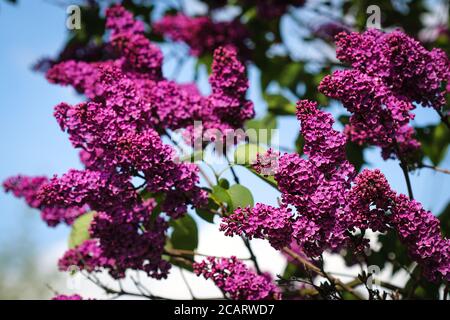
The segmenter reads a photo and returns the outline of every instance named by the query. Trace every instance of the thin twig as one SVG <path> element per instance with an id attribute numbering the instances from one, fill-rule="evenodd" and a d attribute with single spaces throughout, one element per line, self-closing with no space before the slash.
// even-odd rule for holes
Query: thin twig
<path id="1" fill-rule="evenodd" d="M 257 272 L 257 273 L 261 275 L 262 273 L 260 268 L 256 257 L 254 253 L 249 240 L 243 236 L 241 236 L 242 240 L 243 240 L 244 244 L 248 250 L 250 254 L 250 260 L 252 261 Z"/>
<path id="2" fill-rule="evenodd" d="M 96 285 L 103 290 L 108 294 L 115 294 L 118 296 L 114 298 L 116 298 L 124 295 L 140 297 L 157 300 L 168 300 L 170 299 L 158 296 L 132 292 L 121 289 L 117 290 L 109 287 L 102 283 L 98 278 L 94 276 L 90 276 L 89 274 L 84 274 L 86 278 L 94 284 Z"/>
<path id="3" fill-rule="evenodd" d="M 225 157 L 226 159 L 232 174 L 234 181 L 236 184 L 240 184 L 240 181 L 228 157 L 225 154 Z"/>
<path id="4" fill-rule="evenodd" d="M 205 257 L 224 258 L 228 258 L 226 257 L 220 256 L 216 256 L 208 254 L 201 253 L 194 251 L 181 249 L 167 248 L 165 250 L 165 254 L 170 255 L 174 255 L 181 256 L 185 255 L 190 256 L 200 256 Z M 239 258 L 239 260 L 251 260 L 251 258 Z"/>
<path id="5" fill-rule="evenodd" d="M 199 172 L 205 180 L 208 185 L 208 186 L 212 188 L 214 185 L 212 181 L 208 176 L 206 173 L 200 165 L 197 165 L 197 166 L 199 170 Z"/>
<path id="6" fill-rule="evenodd" d="M 287 247 L 283 247 L 283 251 L 296 260 L 301 263 L 302 263 L 305 268 L 314 272 L 315 273 L 332 281 L 337 285 L 346 291 L 350 293 L 356 298 L 360 300 L 364 299 L 358 294 L 352 288 L 345 284 L 339 279 L 327 274 L 326 274 L 319 268 L 293 251 L 293 250 Z"/>
<path id="7" fill-rule="evenodd" d="M 400 160 L 400 166 L 403 172 L 405 179 L 408 191 L 409 198 L 412 200 L 414 199 L 411 183 L 409 175 L 408 168 L 407 164 L 401 159 Z"/>
<path id="8" fill-rule="evenodd" d="M 198 300 L 197 299 L 194 294 L 184 274 L 182 268 L 179 268 L 180 273 L 183 280 L 190 294 L 192 299 L 194 300 Z"/>
<path id="9" fill-rule="evenodd" d="M 419 164 L 418 167 L 419 168 L 428 168 L 436 171 L 439 172 L 447 174 L 450 174 L 450 170 L 437 167 L 437 166 L 423 164 Z"/>

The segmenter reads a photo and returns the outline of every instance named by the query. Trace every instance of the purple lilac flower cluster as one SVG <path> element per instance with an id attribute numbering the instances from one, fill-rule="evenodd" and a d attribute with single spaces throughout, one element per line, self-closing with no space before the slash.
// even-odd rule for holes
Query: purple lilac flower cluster
<path id="1" fill-rule="evenodd" d="M 62 221 L 71 222 L 82 213 L 91 210 L 96 211 L 89 230 L 92 239 L 68 251 L 58 265 L 64 271 L 72 265 L 91 271 L 106 268 L 114 278 L 124 277 L 127 269 L 144 270 L 150 277 L 165 278 L 171 265 L 162 258 L 168 225 L 166 217 L 178 218 L 186 212 L 188 206 L 201 206 L 206 203 L 207 193 L 198 186 L 198 169 L 195 164 L 175 162 L 175 152 L 170 146 L 163 143 L 160 135 L 165 133 L 167 129 L 189 128 L 195 120 L 203 121 L 212 128 L 240 128 L 246 119 L 253 117 L 253 105 L 244 97 L 248 86 L 244 67 L 237 59 L 237 51 L 232 48 L 218 48 L 215 53 L 211 83 L 213 93 L 208 97 L 202 96 L 194 85 L 179 84 L 165 79 L 162 75 L 162 52 L 145 37 L 143 24 L 122 7 L 117 5 L 106 10 L 106 25 L 111 31 L 109 45 L 115 50 L 114 59 L 94 63 L 71 61 L 66 61 L 53 66 L 46 75 L 50 82 L 72 86 L 78 91 L 85 94 L 89 100 L 76 105 L 62 103 L 56 106 L 54 114 L 62 130 L 67 132 L 74 147 L 80 149 L 80 159 L 85 166 L 85 170 L 71 170 L 62 176 L 49 179 L 20 177 L 12 178 L 5 182 L 5 188 L 20 197 L 24 197 L 31 206 L 42 210 L 44 219 L 53 226 Z M 158 209 L 165 215 L 152 217 L 157 205 L 152 196 L 159 198 Z M 137 187 L 133 179 L 141 179 L 143 183 Z"/>
<path id="2" fill-rule="evenodd" d="M 86 206 L 80 205 L 82 206 L 73 205 L 75 206 L 51 206 L 45 205 L 41 199 L 38 196 L 40 189 L 45 185 L 49 183 L 49 178 L 41 176 L 30 177 L 19 175 L 20 176 L 11 177 L 4 181 L 3 186 L 6 192 L 12 192 L 16 197 L 23 198 L 30 207 L 40 210 L 42 219 L 50 226 L 53 227 L 62 222 L 70 225 L 79 216 L 86 212 L 87 210 Z"/>
<path id="3" fill-rule="evenodd" d="M 439 49 L 427 50 L 417 41 L 399 31 L 385 33 L 375 29 L 371 29 L 363 33 L 341 33 L 336 37 L 337 51 L 337 58 L 343 62 L 351 65 L 351 69 L 335 71 L 332 75 L 324 77 L 318 89 L 327 96 L 341 101 L 346 109 L 352 114 L 346 132 L 352 141 L 362 144 L 365 143 L 381 147 L 383 158 L 400 157 L 407 161 L 413 162 L 417 157 L 420 144 L 414 137 L 414 129 L 408 124 L 414 117 L 412 111 L 417 104 L 439 110 L 445 105 L 445 85 L 450 77 L 450 62 L 444 51 Z"/>
<path id="4" fill-rule="evenodd" d="M 243 262 L 239 261 L 235 256 L 228 258 L 219 258 L 209 257 L 201 262 L 193 264 L 194 273 L 207 279 L 212 279 L 216 286 L 228 295 L 231 299 L 238 300 L 277 300 L 281 298 L 279 290 L 275 284 L 271 280 L 270 275 L 266 274 L 259 275 L 250 270 Z"/>
<path id="5" fill-rule="evenodd" d="M 164 35 L 175 41 L 184 42 L 190 47 L 190 53 L 194 56 L 201 56 L 208 53 L 212 53 L 215 49 L 221 46 L 233 46 L 238 49 L 240 56 L 247 57 L 250 50 L 246 47 L 245 42 L 249 35 L 244 25 L 237 21 L 229 21 L 215 22 L 208 17 L 204 16 L 198 17 L 190 17 L 183 14 L 178 14 L 173 16 L 166 16 L 157 22 L 153 24 L 153 28 L 156 33 Z"/>
<path id="6" fill-rule="evenodd" d="M 295 7 L 299 7 L 305 4 L 306 0 L 267 0 L 263 1 L 253 0 L 238 0 L 231 3 L 241 5 L 244 7 L 253 6 L 251 7 L 256 7 L 257 16 L 262 19 L 274 19 L 278 18 L 288 11 L 289 6 Z M 207 0 L 205 1 L 211 9 L 221 8 L 227 5 L 228 1 L 226 0 Z"/>
<path id="7" fill-rule="evenodd" d="M 263 1 L 247 0 L 242 1 L 248 4 L 256 5 L 257 9 L 258 16 L 264 19 L 275 19 L 283 15 L 288 10 L 289 6 L 298 7 L 303 6 L 306 1 L 304 0 L 273 0 Z"/>
<path id="8" fill-rule="evenodd" d="M 225 232 L 225 235 L 230 236 L 237 234 L 243 234 L 247 235 L 249 239 L 253 238 L 268 239 L 272 246 L 277 249 L 280 249 L 286 245 L 290 240 L 292 236 L 292 227 L 291 223 L 286 223 L 292 218 L 292 214 L 289 209 L 283 207 L 277 208 L 259 203 L 258 203 L 252 208 L 249 207 L 236 209 L 230 217 L 223 217 L 220 230 Z"/>
<path id="9" fill-rule="evenodd" d="M 253 118 L 255 114 L 253 102 L 245 98 L 249 85 L 246 75 L 245 67 L 238 59 L 237 51 L 232 46 L 222 47 L 215 50 L 212 68 L 212 72 L 209 78 L 209 82 L 211 86 L 212 93 L 201 101 L 202 98 L 197 98 L 201 107 L 200 120 L 202 120 L 203 131 L 203 139 L 213 141 L 217 138 L 217 131 L 225 139 L 230 131 L 233 137 L 235 136 L 235 130 L 243 127 L 245 121 Z M 192 141 L 199 136 L 196 132 L 195 126 L 191 124 L 187 126 L 184 134 L 186 139 Z M 200 97 L 194 91 L 192 97 Z"/>
<path id="10" fill-rule="evenodd" d="M 338 250 L 345 247 L 360 252 L 369 244 L 367 239 L 356 239 L 355 232 L 369 229 L 381 232 L 393 230 L 407 247 L 412 259 L 419 263 L 429 280 L 450 279 L 450 240 L 441 237 L 439 220 L 415 201 L 402 194 L 398 195 L 391 189 L 386 179 L 379 170 L 365 170 L 356 176 L 353 166 L 345 159 L 345 136 L 332 128 L 333 122 L 331 115 L 317 109 L 317 104 L 304 100 L 297 103 L 297 116 L 301 123 L 301 132 L 305 140 L 304 150 L 307 160 L 296 154 L 287 154 L 279 155 L 278 164 L 274 177 L 282 194 L 282 206 L 277 208 L 257 203 L 254 208 L 239 208 L 229 216 L 222 219 L 221 229 L 227 236 L 240 235 L 268 239 L 274 248 L 292 247 L 312 258 L 319 256 L 325 250 Z M 261 168 L 261 164 L 257 161 L 255 168 Z M 296 210 L 292 212 L 288 206 L 293 206 Z"/>
<path id="11" fill-rule="evenodd" d="M 97 240 L 93 239 L 89 239 L 74 248 L 67 251 L 64 255 L 58 262 L 58 266 L 59 270 L 64 271 L 87 270 L 85 271 L 91 272 L 96 271 L 100 268 L 109 266 L 110 267 L 115 264 L 113 259 L 108 259 L 104 257 L 103 252 Z"/>
<path id="12" fill-rule="evenodd" d="M 420 203 L 392 190 L 383 174 L 378 170 L 364 170 L 354 179 L 354 185 L 348 195 L 348 204 L 346 211 L 354 222 L 354 226 L 364 230 L 370 228 L 375 231 L 384 232 L 392 228 L 398 235 L 400 239 L 406 246 L 412 259 L 419 263 L 428 279 L 433 281 L 443 279 L 448 281 L 450 277 L 450 239 L 442 238 L 439 220 L 430 212 L 425 210 Z"/>
<path id="13" fill-rule="evenodd" d="M 65 85 L 71 85 L 96 103 L 107 103 L 112 107 L 115 103 L 114 99 L 122 99 L 127 108 L 122 110 L 123 113 L 134 114 L 132 120 L 139 118 L 140 122 L 158 131 L 191 127 L 194 120 L 202 121 L 206 128 L 231 129 L 242 127 L 244 121 L 254 116 L 253 104 L 245 99 L 248 83 L 244 66 L 238 59 L 238 53 L 233 47 L 217 48 L 214 53 L 213 70 L 210 80 L 213 92 L 211 96 L 202 96 L 194 84 L 179 84 L 162 77 L 162 52 L 144 36 L 142 24 L 135 20 L 136 26 L 132 25 L 132 15 L 121 7 L 115 6 L 107 11 L 107 25 L 112 29 L 111 42 L 118 52 L 118 59 L 92 63 L 69 61 L 56 65 L 48 71 L 47 76 L 50 82 Z"/>
<path id="14" fill-rule="evenodd" d="M 350 163 L 345 160 L 345 136 L 332 128 L 333 120 L 331 115 L 317 109 L 317 104 L 304 100 L 297 104 L 297 117 L 302 123 L 302 134 L 305 139 L 304 151 L 309 159 L 303 159 L 297 154 L 284 154 L 279 156 L 277 169 L 274 177 L 282 194 L 283 207 L 277 209 L 269 206 L 257 205 L 252 209 L 238 209 L 229 217 L 223 219 L 222 230 L 226 230 L 227 235 L 240 234 L 244 233 L 251 237 L 267 237 L 272 244 L 278 249 L 291 244 L 293 237 L 308 255 L 314 257 L 321 254 L 325 249 L 339 249 L 348 239 L 345 225 L 340 218 L 342 214 L 342 206 L 345 202 L 345 193 L 350 187 L 351 180 L 354 175 L 354 170 Z M 291 230 L 283 235 L 277 234 L 277 230 Z M 289 204 L 297 209 L 295 214 L 288 209 Z M 241 226 L 243 219 L 246 223 Z M 261 167 L 257 163 L 255 168 Z"/>

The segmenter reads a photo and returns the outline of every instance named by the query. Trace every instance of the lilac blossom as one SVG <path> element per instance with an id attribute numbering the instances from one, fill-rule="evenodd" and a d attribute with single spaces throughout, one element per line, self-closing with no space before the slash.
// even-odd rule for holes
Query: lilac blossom
<path id="1" fill-rule="evenodd" d="M 194 263 L 194 271 L 198 276 L 202 275 L 206 279 L 210 279 L 223 291 L 232 299 L 237 300 L 277 300 L 281 298 L 279 290 L 275 284 L 271 281 L 270 276 L 265 274 L 259 275 L 249 270 L 247 266 L 233 256 L 230 258 L 219 258 L 209 257 L 199 263 Z"/>
<path id="2" fill-rule="evenodd" d="M 343 62 L 350 64 L 351 69 L 335 71 L 332 75 L 324 77 L 318 89 L 327 96 L 341 101 L 346 109 L 352 114 L 346 131 L 351 140 L 360 144 L 367 143 L 381 147 L 383 158 L 399 157 L 408 162 L 417 161 L 420 144 L 414 137 L 414 131 L 408 124 L 414 117 L 412 111 L 418 104 L 427 107 L 432 107 L 440 111 L 445 104 L 445 98 L 446 90 L 442 89 L 450 77 L 450 62 L 444 51 L 439 49 L 427 50 L 417 41 L 399 31 L 385 33 L 375 29 L 371 29 L 361 34 L 343 32 L 336 36 L 337 52 L 337 58 Z"/>

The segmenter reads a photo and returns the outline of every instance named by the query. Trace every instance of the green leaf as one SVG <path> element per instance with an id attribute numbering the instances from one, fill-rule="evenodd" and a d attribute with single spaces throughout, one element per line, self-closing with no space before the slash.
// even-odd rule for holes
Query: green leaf
<path id="1" fill-rule="evenodd" d="M 362 166 L 366 163 L 364 157 L 364 147 L 350 141 L 347 141 L 346 148 L 346 155 L 348 160 L 355 168 L 357 172 L 359 172 Z"/>
<path id="2" fill-rule="evenodd" d="M 303 149 L 305 144 L 305 140 L 302 134 L 300 133 L 297 137 L 295 141 L 295 145 L 297 153 L 300 155 L 304 154 L 303 153 Z"/>
<path id="3" fill-rule="evenodd" d="M 171 236 L 171 242 L 172 246 L 176 249 L 191 250 L 195 250 L 198 245 L 198 230 L 197 225 L 194 219 L 190 215 L 186 214 L 182 218 L 171 220 L 170 225 L 173 229 Z"/>
<path id="4" fill-rule="evenodd" d="M 213 199 L 209 198 L 207 207 L 203 208 L 196 208 L 196 212 L 199 217 L 206 221 L 210 223 L 214 223 L 214 218 L 216 214 L 216 212 L 219 207 L 215 201 Z"/>
<path id="5" fill-rule="evenodd" d="M 223 203 L 227 204 L 228 208 L 231 208 L 232 204 L 231 198 L 228 192 L 228 190 L 218 185 L 214 186 L 211 194 L 211 198 L 219 205 Z"/>
<path id="6" fill-rule="evenodd" d="M 450 132 L 448 128 L 442 122 L 438 125 L 434 125 L 420 128 L 416 128 L 416 134 L 421 143 L 421 147 L 423 152 L 431 161 L 436 167 L 444 158 L 447 152 L 450 141 Z"/>
<path id="7" fill-rule="evenodd" d="M 263 147 L 255 144 L 249 143 L 251 144 L 244 144 L 238 145 L 235 151 L 234 156 L 234 160 L 235 164 L 244 165 L 250 165 L 254 163 L 256 161 L 258 152 L 259 153 L 265 153 L 266 151 L 267 150 Z"/>
<path id="8" fill-rule="evenodd" d="M 285 87 L 292 88 L 294 84 L 295 84 L 299 81 L 297 81 L 299 75 L 303 72 L 303 68 L 302 64 L 296 62 L 292 62 L 284 66 L 281 73 L 280 74 L 279 81 L 278 81 L 280 85 Z"/>
<path id="9" fill-rule="evenodd" d="M 204 151 L 203 149 L 194 152 L 181 158 L 180 161 L 183 162 L 189 162 L 194 163 L 194 162 L 203 160 L 204 155 Z"/>
<path id="10" fill-rule="evenodd" d="M 230 185 L 228 180 L 224 178 L 220 178 L 218 182 L 218 185 L 225 189 L 227 189 L 231 186 Z"/>
<path id="11" fill-rule="evenodd" d="M 250 142 L 256 144 L 264 144 L 269 145 L 271 141 L 272 137 L 272 130 L 276 129 L 277 123 L 275 115 L 268 113 L 266 116 L 260 119 L 254 119 L 247 121 L 245 125 L 246 129 L 246 134 Z"/>
<path id="12" fill-rule="evenodd" d="M 409 293 L 413 299 L 431 299 L 435 300 L 439 299 L 439 288 L 441 284 L 437 283 L 433 283 L 426 280 L 422 275 L 422 269 L 418 266 L 413 270 L 411 279 L 406 283 L 405 288 L 405 292 Z"/>
<path id="13" fill-rule="evenodd" d="M 90 238 L 89 229 L 91 223 L 94 216 L 95 211 L 89 211 L 76 219 L 72 225 L 72 229 L 69 237 L 68 244 L 69 248 L 73 248 L 79 245 Z"/>
<path id="14" fill-rule="evenodd" d="M 193 267 L 191 262 L 184 258 L 180 257 L 176 257 L 167 255 L 163 255 L 162 258 L 167 261 L 171 263 L 173 265 L 186 270 L 193 272 Z M 169 251 L 174 248 L 170 238 L 166 239 L 165 249 Z"/>
<path id="15" fill-rule="evenodd" d="M 242 14 L 242 18 L 245 23 L 246 23 L 251 20 L 257 17 L 257 8 L 255 7 L 251 7 Z"/>
<path id="16" fill-rule="evenodd" d="M 290 102 L 288 99 L 283 96 L 278 94 L 272 95 L 268 94 L 264 94 L 264 98 L 266 101 L 268 105 L 268 111 L 273 114 L 276 115 L 295 115 L 296 111 L 296 107 L 294 103 Z"/>
<path id="17" fill-rule="evenodd" d="M 239 207 L 243 208 L 248 206 L 253 207 L 254 203 L 254 200 L 251 191 L 247 188 L 242 185 L 238 184 L 234 184 L 236 185 L 231 186 L 228 192 L 231 198 L 232 208 L 231 206 L 232 211 L 233 211 Z"/>
<path id="18" fill-rule="evenodd" d="M 449 202 L 446 207 L 441 213 L 438 217 L 441 223 L 441 228 L 443 236 L 447 238 L 450 237 L 450 202 Z"/>
<path id="19" fill-rule="evenodd" d="M 296 276 L 298 268 L 297 265 L 290 262 L 288 262 L 282 275 L 283 279 L 287 279 L 290 280 L 291 278 Z"/>
<path id="20" fill-rule="evenodd" d="M 188 271 L 193 272 L 193 268 L 192 263 L 189 262 L 184 259 L 177 257 L 170 257 L 168 260 L 171 264 Z"/>
<path id="21" fill-rule="evenodd" d="M 206 66 L 209 75 L 211 73 L 211 69 L 213 60 L 213 56 L 210 54 L 207 53 L 203 55 L 197 60 L 196 68 L 198 73 L 198 71 L 200 66 L 202 65 Z"/>
<path id="22" fill-rule="evenodd" d="M 261 179 L 273 187 L 277 189 L 278 187 L 277 183 L 273 176 L 265 176 L 257 172 L 257 171 L 250 167 L 247 167 L 247 169 L 259 178 Z"/>

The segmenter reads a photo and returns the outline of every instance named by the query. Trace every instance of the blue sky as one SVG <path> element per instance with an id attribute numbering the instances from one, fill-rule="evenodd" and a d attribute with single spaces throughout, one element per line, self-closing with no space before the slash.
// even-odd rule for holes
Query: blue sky
<path id="1" fill-rule="evenodd" d="M 0 115 L 0 147 L 1 153 L 0 180 L 19 173 L 29 175 L 44 175 L 61 174 L 69 169 L 80 167 L 76 151 L 71 146 L 65 134 L 61 132 L 52 115 L 54 106 L 60 102 L 76 103 L 82 99 L 70 89 L 49 84 L 42 74 L 34 72 L 31 67 L 39 58 L 55 55 L 64 42 L 66 30 L 65 25 L 66 14 L 64 9 L 44 1 L 21 0 L 15 7 L 0 1 L 0 42 L 2 46 L 0 53 L 0 92 L 1 96 Z M 31 235 L 38 247 L 44 247 L 67 237 L 69 229 L 63 226 L 53 229 L 49 228 L 41 221 L 37 212 L 27 208 L 23 201 L 16 199 L 11 195 L 0 192 L 0 247 L 8 246 L 16 235 L 20 234 L 25 224 L 31 227 Z M 424 169 L 411 175 L 415 197 L 436 214 L 442 210 L 450 199 L 450 176 Z M 381 161 L 378 148 L 367 152 L 366 156 L 372 167 L 378 167 L 386 174 L 395 190 L 405 193 L 406 188 L 401 171 L 396 161 Z M 243 169 L 238 169 L 238 173 L 242 175 L 243 184 L 254 190 L 255 201 L 276 204 L 276 193 L 262 185 Z M 281 119 L 279 123 L 280 131 L 280 139 L 285 146 L 291 145 L 299 128 L 297 121 L 293 117 Z M 438 119 L 431 109 L 420 109 L 417 113 L 416 123 L 423 124 L 437 122 Z M 258 115 L 263 115 L 265 107 L 257 87 L 251 86 L 250 96 L 255 102 Z M 185 81 L 190 79 L 191 75 L 189 69 L 194 65 L 191 59 L 181 72 L 180 78 Z M 257 82 L 257 70 L 251 70 L 250 82 Z M 450 168 L 450 157 L 448 153 L 446 159 L 440 166 Z M 344 111 L 335 106 L 332 111 L 338 115 Z M 164 69 L 169 75 L 173 65 L 167 64 Z"/>

